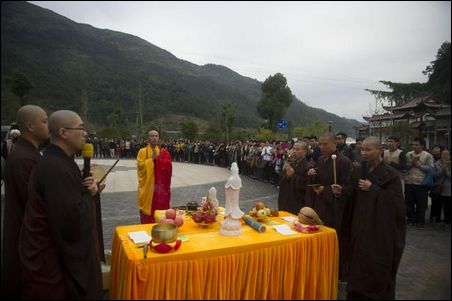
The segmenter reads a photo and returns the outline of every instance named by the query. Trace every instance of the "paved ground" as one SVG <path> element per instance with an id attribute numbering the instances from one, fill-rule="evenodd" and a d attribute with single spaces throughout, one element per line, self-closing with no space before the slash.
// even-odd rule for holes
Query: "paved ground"
<path id="1" fill-rule="evenodd" d="M 421 230 L 411 227 L 407 229 L 406 245 L 397 277 L 396 299 L 405 300 L 414 299 L 435 300 L 451 300 L 451 233 L 437 229 L 427 223 L 425 229 Z M 112 235 L 116 226 L 140 223 L 136 203 L 136 173 L 133 161 L 122 160 L 119 165 L 109 177 L 107 181 L 107 189 L 101 197 L 104 240 L 105 248 L 110 250 L 112 242 Z M 217 196 L 220 201 L 220 206 L 224 206 L 224 184 L 229 174 L 227 170 L 216 167 L 179 163 L 175 162 L 171 206 L 185 205 L 189 200 L 196 200 L 200 202 L 201 197 L 206 195 L 211 187 L 215 187 L 217 191 Z M 263 200 L 268 207 L 276 207 L 278 190 L 270 184 L 263 183 L 246 177 L 242 177 L 243 186 L 240 197 L 240 208 L 247 212 L 257 200 Z M 113 161 L 104 161 L 98 160 L 99 164 L 108 167 Z M 2 221 L 3 217 L 4 198 L 2 194 Z M 343 299 L 343 291 L 341 289 L 339 299 Z"/>

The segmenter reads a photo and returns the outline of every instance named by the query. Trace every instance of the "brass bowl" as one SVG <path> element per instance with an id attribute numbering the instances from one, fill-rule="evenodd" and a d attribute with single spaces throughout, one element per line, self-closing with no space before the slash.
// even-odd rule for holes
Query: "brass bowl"
<path id="1" fill-rule="evenodd" d="M 158 224 L 153 226 L 151 231 L 152 241 L 158 243 L 171 243 L 177 240 L 177 229 L 178 227 L 174 224 Z"/>

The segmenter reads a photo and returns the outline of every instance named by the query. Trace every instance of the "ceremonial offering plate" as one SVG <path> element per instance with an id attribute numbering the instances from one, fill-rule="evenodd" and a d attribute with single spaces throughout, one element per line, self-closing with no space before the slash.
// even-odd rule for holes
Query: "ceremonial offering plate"
<path id="1" fill-rule="evenodd" d="M 200 222 L 195 222 L 197 225 L 203 228 L 208 228 L 215 224 L 215 222 L 210 223 Z"/>
<path id="2" fill-rule="evenodd" d="M 320 227 L 317 225 L 309 225 L 300 223 L 296 221 L 294 223 L 294 229 L 300 232 L 305 233 L 314 233 L 319 231 Z"/>

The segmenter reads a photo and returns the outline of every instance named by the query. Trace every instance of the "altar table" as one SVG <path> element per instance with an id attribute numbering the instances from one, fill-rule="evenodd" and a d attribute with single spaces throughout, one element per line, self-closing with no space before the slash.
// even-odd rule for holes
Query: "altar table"
<path id="1" fill-rule="evenodd" d="M 247 225 L 242 225 L 242 236 L 224 236 L 219 233 L 220 227 L 218 222 L 210 228 L 202 228 L 186 218 L 184 225 L 178 230 L 188 238 L 176 252 L 161 254 L 149 250 L 146 260 L 143 255 L 143 248 L 138 248 L 128 236 L 128 232 L 144 230 L 150 234 L 153 224 L 122 226 L 116 228 L 112 249 L 110 295 L 110 299 L 252 299 L 336 299 L 338 283 L 338 242 L 335 230 L 324 226 L 316 233 L 307 234 L 298 232 L 293 235 L 281 235 L 268 224 L 265 232 L 259 233 Z M 269 219 L 282 224 L 291 224 L 278 217 Z M 290 215 L 282 211 L 282 215 Z"/>

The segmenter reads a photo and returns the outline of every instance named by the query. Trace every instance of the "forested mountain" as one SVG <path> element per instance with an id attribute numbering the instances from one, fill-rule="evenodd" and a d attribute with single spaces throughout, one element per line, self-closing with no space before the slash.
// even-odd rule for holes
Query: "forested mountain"
<path id="1" fill-rule="evenodd" d="M 22 74 L 34 85 L 24 98 L 27 102 L 39 104 L 50 112 L 59 109 L 70 109 L 81 113 L 86 112 L 87 119 L 100 127 L 109 124 L 108 116 L 116 112 L 122 124 L 135 124 L 138 110 L 138 100 L 141 96 L 143 111 L 144 122 L 171 114 L 191 116 L 208 121 L 217 118 L 223 102 L 229 101 L 235 104 L 237 116 L 235 126 L 242 127 L 256 127 L 263 124 L 257 113 L 256 106 L 261 94 L 261 82 L 241 75 L 223 66 L 211 64 L 201 66 L 179 59 L 167 51 L 133 35 L 104 29 L 98 29 L 86 24 L 77 23 L 51 11 L 26 2 L 11 2 L 1 1 L 1 109 L 2 124 L 12 121 L 16 110 L 20 105 L 20 98 L 11 93 L 11 80 L 18 71 Z M 287 118 L 293 121 L 295 126 L 304 125 L 316 119 L 333 121 L 335 129 L 354 134 L 352 125 L 357 125 L 358 121 L 346 119 L 319 109 L 309 107 L 297 99 L 287 111 Z"/>

